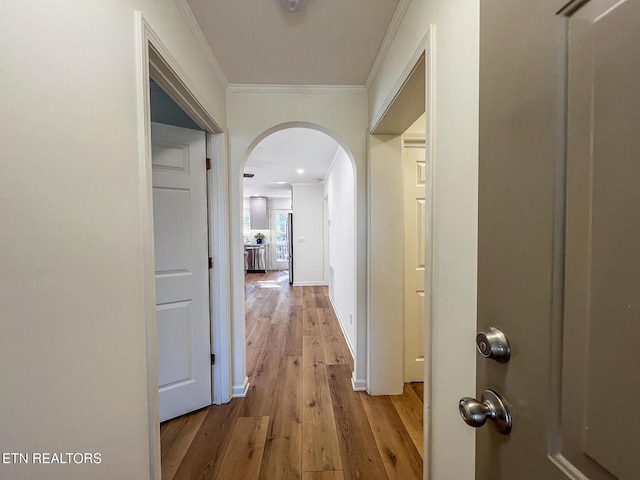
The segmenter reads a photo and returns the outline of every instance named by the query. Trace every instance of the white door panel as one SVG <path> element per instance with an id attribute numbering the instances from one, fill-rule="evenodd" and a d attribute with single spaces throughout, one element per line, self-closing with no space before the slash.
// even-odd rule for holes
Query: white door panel
<path id="1" fill-rule="evenodd" d="M 191 218 L 190 197 L 191 193 L 189 189 L 173 189 L 154 187 L 153 192 L 153 201 L 154 209 L 159 213 L 154 218 L 154 223 L 156 262 L 156 275 L 169 275 L 175 273 L 190 273 L 189 268 L 191 263 L 190 252 L 190 232 Z"/>
<path id="2" fill-rule="evenodd" d="M 403 255 L 404 269 L 404 346 L 404 382 L 424 382 L 424 309 L 426 237 L 426 213 L 425 190 L 427 170 L 424 138 L 416 139 L 405 136 L 403 140 L 402 165 L 403 173 L 403 209 L 404 243 Z"/>
<path id="3" fill-rule="evenodd" d="M 208 258 L 205 132 L 152 123 L 154 235 L 155 247 L 159 393 L 161 422 L 211 404 L 210 331 L 208 273 Z"/>
<path id="4" fill-rule="evenodd" d="M 191 346 L 191 301 L 158 305 L 157 310 L 158 338 L 158 350 L 163 353 L 158 360 L 158 383 L 165 388 L 186 383 L 191 383 L 193 375 L 191 364 L 192 351 Z"/>

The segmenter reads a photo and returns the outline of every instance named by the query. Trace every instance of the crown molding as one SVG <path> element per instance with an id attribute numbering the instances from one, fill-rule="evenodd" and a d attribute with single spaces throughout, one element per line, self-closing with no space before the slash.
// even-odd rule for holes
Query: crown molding
<path id="1" fill-rule="evenodd" d="M 218 79 L 220 80 L 225 88 L 227 87 L 229 83 L 209 44 L 206 39 L 186 0 L 174 0 L 174 2 L 188 26 L 200 48 L 204 54 Z"/>
<path id="2" fill-rule="evenodd" d="M 227 93 L 265 93 L 288 94 L 340 94 L 345 95 L 364 94 L 368 93 L 366 87 L 362 85 L 284 85 L 262 84 L 229 84 L 227 87 Z"/>
<path id="3" fill-rule="evenodd" d="M 377 77 L 383 62 L 394 39 L 407 12 L 412 0 L 400 0 L 395 11 L 373 64 L 365 82 L 365 88 L 369 89 Z"/>

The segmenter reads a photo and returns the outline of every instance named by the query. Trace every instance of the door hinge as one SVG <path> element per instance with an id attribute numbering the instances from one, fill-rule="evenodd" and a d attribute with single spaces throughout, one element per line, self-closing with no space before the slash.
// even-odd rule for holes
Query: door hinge
<path id="1" fill-rule="evenodd" d="M 208 260 L 208 268 L 211 269 L 213 268 L 213 261 L 212 257 L 209 257 Z"/>
<path id="2" fill-rule="evenodd" d="M 215 354 L 211 354 L 211 364 L 212 366 L 215 365 Z"/>
<path id="3" fill-rule="evenodd" d="M 206 170 L 211 170 L 211 160 L 210 158 L 206 158 Z"/>

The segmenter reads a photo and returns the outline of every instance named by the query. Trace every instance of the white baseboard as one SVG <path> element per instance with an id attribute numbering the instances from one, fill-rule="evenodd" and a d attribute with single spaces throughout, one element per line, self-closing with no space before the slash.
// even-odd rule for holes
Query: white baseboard
<path id="1" fill-rule="evenodd" d="M 344 324 L 343 320 L 340 318 L 339 313 L 335 307 L 333 300 L 329 294 L 328 297 L 334 312 L 335 313 L 344 338 L 352 356 L 355 362 L 355 356 L 354 349 L 348 336 L 345 331 Z"/>
<path id="2" fill-rule="evenodd" d="M 232 398 L 242 398 L 246 396 L 249 386 L 249 382 L 248 377 L 245 377 L 244 381 L 242 385 L 234 385 L 232 388 Z"/>
<path id="3" fill-rule="evenodd" d="M 351 381 L 352 383 L 352 387 L 354 391 L 366 391 L 367 387 L 366 380 L 356 380 L 356 379 L 352 377 Z"/>
<path id="4" fill-rule="evenodd" d="M 293 286 L 326 286 L 326 283 L 323 281 L 316 281 L 302 282 L 298 282 L 294 281 Z"/>

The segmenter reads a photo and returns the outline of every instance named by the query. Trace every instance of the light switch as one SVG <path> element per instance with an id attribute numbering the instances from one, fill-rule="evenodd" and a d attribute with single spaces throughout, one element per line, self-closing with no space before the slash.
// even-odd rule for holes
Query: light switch
<path id="1" fill-rule="evenodd" d="M 296 237 L 296 242 L 299 243 L 306 243 L 306 237 Z"/>

